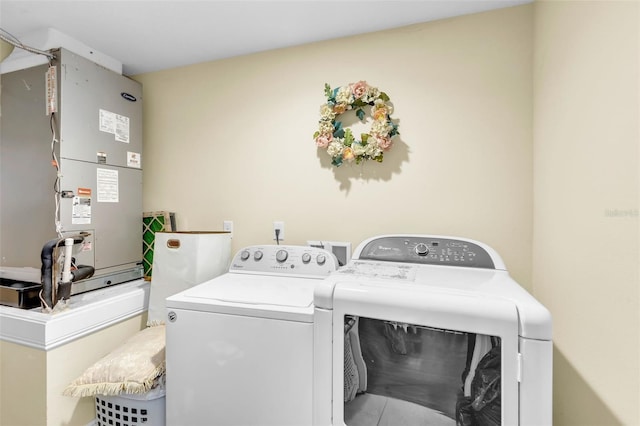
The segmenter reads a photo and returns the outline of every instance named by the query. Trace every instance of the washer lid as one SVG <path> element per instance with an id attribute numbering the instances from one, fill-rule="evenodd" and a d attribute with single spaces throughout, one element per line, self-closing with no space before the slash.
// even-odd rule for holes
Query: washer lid
<path id="1" fill-rule="evenodd" d="M 201 299 L 213 302 L 217 301 L 226 303 L 256 305 L 265 305 L 300 308 L 308 307 L 313 304 L 313 289 L 318 280 L 299 278 L 290 278 L 250 275 L 231 274 L 229 273 L 192 288 L 184 292 L 184 297 L 188 299 Z"/>

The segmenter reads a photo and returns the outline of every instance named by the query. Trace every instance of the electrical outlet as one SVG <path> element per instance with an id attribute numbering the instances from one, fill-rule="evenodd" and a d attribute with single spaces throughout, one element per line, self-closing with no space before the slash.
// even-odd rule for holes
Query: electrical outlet
<path id="1" fill-rule="evenodd" d="M 279 230 L 279 234 L 278 238 L 279 242 L 284 240 L 284 222 L 282 221 L 274 221 L 273 224 L 273 240 L 276 240 L 276 230 Z"/>
<path id="2" fill-rule="evenodd" d="M 227 221 L 223 221 L 223 231 L 225 231 L 233 233 L 233 221 L 225 220 Z"/>

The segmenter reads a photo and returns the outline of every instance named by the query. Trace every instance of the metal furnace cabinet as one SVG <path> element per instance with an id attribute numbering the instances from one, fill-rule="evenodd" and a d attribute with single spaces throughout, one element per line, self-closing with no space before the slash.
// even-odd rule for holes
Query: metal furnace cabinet
<path id="1" fill-rule="evenodd" d="M 65 49 L 58 49 L 52 63 L 6 73 L 1 76 L 0 211 L 0 267 L 41 267 L 40 252 L 45 242 L 58 237 L 57 229 L 65 236 L 86 232 L 85 240 L 74 248 L 74 256 L 78 264 L 93 266 L 96 274 L 91 278 L 73 284 L 73 294 L 142 277 L 142 89 L 141 84 Z"/>

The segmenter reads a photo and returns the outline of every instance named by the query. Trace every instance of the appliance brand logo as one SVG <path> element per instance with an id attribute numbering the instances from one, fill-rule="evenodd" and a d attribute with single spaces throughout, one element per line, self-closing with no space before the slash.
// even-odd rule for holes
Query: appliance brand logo
<path id="1" fill-rule="evenodd" d="M 138 99 L 134 96 L 130 94 L 125 92 L 121 92 L 121 96 L 125 99 L 131 102 L 136 102 L 137 100 Z"/>

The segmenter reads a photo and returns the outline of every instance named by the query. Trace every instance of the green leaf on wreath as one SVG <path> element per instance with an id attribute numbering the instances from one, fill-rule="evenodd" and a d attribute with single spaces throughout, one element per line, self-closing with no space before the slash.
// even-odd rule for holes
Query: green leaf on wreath
<path id="1" fill-rule="evenodd" d="M 329 85 L 330 84 L 325 83 L 324 88 L 324 92 L 326 97 L 329 98 L 331 97 L 331 89 Z"/>
<path id="2" fill-rule="evenodd" d="M 362 144 L 363 146 L 367 145 L 367 142 L 370 135 L 365 133 L 363 133 L 362 135 L 361 133 L 361 138 Z"/>
<path id="3" fill-rule="evenodd" d="M 350 146 L 353 144 L 354 140 L 353 133 L 352 135 L 351 129 L 347 128 L 344 133 L 344 145 L 346 146 Z"/>
<path id="4" fill-rule="evenodd" d="M 362 107 L 368 105 L 368 104 L 360 99 L 357 99 L 351 104 L 355 107 Z"/>
<path id="5" fill-rule="evenodd" d="M 313 135 L 313 139 L 315 139 L 319 136 L 320 132 L 318 131 L 316 131 Z"/>
<path id="6" fill-rule="evenodd" d="M 338 157 L 333 157 L 332 161 L 332 165 L 336 166 L 337 167 L 341 165 L 343 161 L 341 156 L 336 156 Z"/>
<path id="7" fill-rule="evenodd" d="M 380 99 L 386 102 L 390 100 L 390 99 L 386 93 L 384 92 L 380 92 L 379 96 L 379 100 Z"/>
<path id="8" fill-rule="evenodd" d="M 359 108 L 360 109 L 356 110 L 356 114 L 357 116 L 361 121 L 364 120 L 365 113 L 364 113 L 363 109 Z"/>

